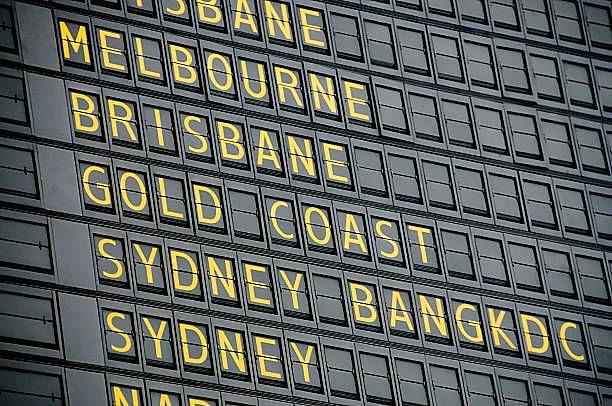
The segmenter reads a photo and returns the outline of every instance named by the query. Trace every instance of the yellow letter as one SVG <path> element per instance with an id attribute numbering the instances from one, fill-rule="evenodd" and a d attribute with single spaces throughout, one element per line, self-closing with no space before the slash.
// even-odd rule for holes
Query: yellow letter
<path id="1" fill-rule="evenodd" d="M 108 238 L 101 238 L 98 242 L 97 247 L 98 251 L 103 258 L 107 258 L 109 261 L 115 265 L 116 269 L 115 273 L 110 273 L 105 270 L 102 271 L 103 276 L 113 279 L 117 279 L 124 275 L 124 267 L 122 261 L 116 258 L 110 254 L 105 250 L 105 246 L 108 245 L 116 246 L 118 244 L 115 240 Z"/>
<path id="2" fill-rule="evenodd" d="M 83 59 L 86 64 L 90 64 L 91 62 L 89 51 L 87 31 L 86 25 L 78 25 L 78 29 L 76 37 L 73 36 L 68 26 L 64 21 L 60 21 L 59 23 L 63 54 L 65 59 L 72 59 L 70 48 L 76 53 L 79 53 L 82 45 L 83 49 Z"/>
<path id="3" fill-rule="evenodd" d="M 245 152 L 244 147 L 240 141 L 240 131 L 234 124 L 217 120 L 217 126 L 220 143 L 222 157 L 232 160 L 238 161 L 244 158 Z M 232 146 L 235 150 L 235 152 L 230 152 L 228 146 Z M 230 130 L 231 136 L 226 136 L 228 135 L 226 130 Z"/>
<path id="4" fill-rule="evenodd" d="M 546 352 L 549 348 L 549 339 L 545 324 L 538 318 L 534 316 L 526 314 L 520 314 L 521 322 L 524 334 L 526 344 L 528 352 L 536 354 L 541 354 Z M 541 336 L 542 340 L 542 343 L 540 347 L 534 346 L 531 338 L 532 334 L 529 328 L 529 322 L 531 322 L 537 326 L 540 331 L 540 334 L 535 334 Z"/>
<path id="5" fill-rule="evenodd" d="M 307 232 L 311 239 L 316 243 L 320 245 L 326 245 L 332 238 L 330 225 L 327 213 L 323 210 L 317 207 L 311 206 L 306 208 L 304 215 L 304 219 L 306 226 Z M 311 220 L 313 213 L 318 214 L 322 220 L 324 228 L 324 234 L 322 238 L 319 238 L 314 232 Z"/>
<path id="6" fill-rule="evenodd" d="M 139 394 L 138 389 L 134 388 L 124 388 L 129 389 L 131 397 L 131 402 L 125 398 L 121 389 L 119 386 L 113 385 L 113 406 L 139 406 L 139 402 L 140 398 Z"/>
<path id="7" fill-rule="evenodd" d="M 184 213 L 173 211 L 168 207 L 168 197 L 166 192 L 165 181 L 163 177 L 158 177 L 158 181 L 159 191 L 160 195 L 159 196 L 161 204 L 162 214 L 166 216 L 180 219 L 184 219 Z"/>
<path id="8" fill-rule="evenodd" d="M 163 354 L 162 353 L 161 341 L 163 337 L 165 329 L 167 325 L 167 321 L 163 320 L 160 320 L 159 328 L 156 331 L 155 329 L 147 317 L 143 317 L 143 321 L 153 340 L 154 341 L 155 355 L 158 358 L 162 358 Z"/>
<path id="9" fill-rule="evenodd" d="M 282 230 L 278 222 L 278 217 L 277 219 L 276 213 L 279 207 L 284 207 L 289 208 L 289 203 L 285 201 L 276 200 L 270 207 L 270 219 L 273 226 L 278 235 L 285 239 L 290 240 L 294 239 L 295 233 L 288 233 Z"/>
<path id="10" fill-rule="evenodd" d="M 216 296 L 219 295 L 219 289 L 217 283 L 219 279 L 227 294 L 234 299 L 236 298 L 236 293 L 233 276 L 232 262 L 227 259 L 223 260 L 225 272 L 225 275 L 211 256 L 207 258 L 209 272 L 211 281 L 211 286 L 212 294 Z"/>
<path id="11" fill-rule="evenodd" d="M 265 161 L 271 161 L 276 169 L 281 169 L 281 165 L 279 157 L 279 153 L 275 150 L 271 140 L 269 132 L 266 130 L 260 129 L 257 147 L 257 165 L 262 167 Z"/>
<path id="12" fill-rule="evenodd" d="M 157 137 L 157 142 L 158 146 L 163 147 L 165 146 L 164 132 L 163 131 L 164 127 L 164 123 L 162 123 L 161 115 L 161 111 L 157 108 L 153 109 L 155 124 L 155 129 Z"/>
<path id="13" fill-rule="evenodd" d="M 349 250 L 352 244 L 357 244 L 360 250 L 365 254 L 369 253 L 367 247 L 364 237 L 364 230 L 360 230 L 356 220 L 353 214 L 347 213 L 345 214 L 344 235 L 344 241 L 343 246 L 344 250 Z"/>
<path id="14" fill-rule="evenodd" d="M 191 127 L 191 122 L 197 122 L 199 123 L 203 120 L 199 117 L 190 115 L 188 115 L 183 118 L 183 125 L 186 131 L 191 135 L 198 139 L 201 143 L 201 147 L 195 148 L 190 145 L 188 148 L 190 152 L 195 153 L 205 153 L 208 149 L 208 141 L 204 134 L 199 133 Z"/>
<path id="15" fill-rule="evenodd" d="M 282 379 L 282 373 L 268 370 L 266 363 L 281 363 L 274 355 L 266 354 L 264 351 L 263 346 L 264 344 L 269 345 L 278 346 L 277 340 L 275 339 L 258 336 L 254 337 L 255 342 L 257 358 L 258 359 L 259 371 L 262 376 L 275 379 Z"/>
<path id="16" fill-rule="evenodd" d="M 310 383 L 310 372 L 309 367 L 312 366 L 310 362 L 314 354 L 314 346 L 310 345 L 307 345 L 306 355 L 300 353 L 298 345 L 293 342 L 289 342 L 298 360 L 302 367 L 303 375 L 305 383 Z"/>
<path id="17" fill-rule="evenodd" d="M 351 282 L 349 284 L 351 295 L 351 299 L 353 307 L 353 313 L 356 321 L 357 321 L 369 324 L 374 323 L 377 319 L 377 308 L 372 304 L 373 300 L 373 294 L 367 286 Z M 363 294 L 365 298 L 361 299 L 358 296 L 359 292 Z M 362 310 L 367 311 L 368 315 L 363 315 Z"/>
<path id="18" fill-rule="evenodd" d="M 102 29 L 98 29 L 98 33 L 100 46 L 100 50 L 102 59 L 102 65 L 110 69 L 118 70 L 124 72 L 127 70 L 126 66 L 122 64 L 115 63 L 111 61 L 111 55 L 116 55 L 123 56 L 123 50 L 116 48 L 110 47 L 107 41 L 108 38 L 120 39 L 122 38 L 122 34 L 118 32 L 110 31 Z"/>
<path id="19" fill-rule="evenodd" d="M 201 399 L 193 398 L 189 398 L 189 405 L 187 406 L 209 406 L 211 405 L 207 402 Z"/>
<path id="20" fill-rule="evenodd" d="M 111 125 L 111 132 L 114 137 L 118 137 L 120 136 L 118 128 L 118 124 L 123 125 L 132 141 L 138 141 L 138 136 L 129 122 L 134 118 L 134 113 L 131 106 L 127 103 L 119 100 L 111 99 L 107 99 L 108 106 Z M 117 108 L 123 109 L 124 115 L 119 115 Z"/>
<path id="21" fill-rule="evenodd" d="M 227 91 L 232 88 L 233 84 L 233 80 L 232 69 L 228 58 L 220 54 L 216 53 L 210 53 L 207 57 L 207 74 L 210 81 L 218 91 Z M 214 61 L 219 61 L 223 65 L 225 77 L 225 83 L 221 83 L 217 80 L 216 75 L 217 71 L 213 69 Z"/>
<path id="22" fill-rule="evenodd" d="M 291 161 L 292 172 L 296 174 L 300 174 L 300 168 L 298 165 L 298 157 L 307 174 L 312 177 L 316 176 L 316 172 L 314 158 L 312 150 L 311 142 L 308 138 L 303 138 L 305 151 L 302 150 L 297 142 L 295 137 L 291 136 L 287 137 Z"/>
<path id="23" fill-rule="evenodd" d="M 256 33 L 258 32 L 254 13 L 251 9 L 249 5 L 248 0 L 237 0 L 236 7 L 236 12 L 234 24 L 234 29 L 239 29 L 243 23 L 249 26 L 252 33 Z"/>
<path id="24" fill-rule="evenodd" d="M 500 336 L 504 341 L 511 349 L 516 350 L 517 348 L 516 344 L 512 342 L 510 338 L 505 332 L 502 327 L 503 320 L 507 312 L 501 309 L 496 316 L 495 309 L 489 308 L 487 309 L 494 345 L 497 347 L 501 346 Z"/>
<path id="25" fill-rule="evenodd" d="M 375 224 L 375 231 L 377 236 L 385 240 L 389 244 L 390 244 L 392 248 L 391 252 L 386 252 L 380 249 L 380 255 L 386 258 L 395 258 L 399 257 L 400 252 L 400 248 L 398 243 L 389 236 L 382 231 L 383 226 L 387 227 L 392 228 L 393 224 L 389 221 L 385 220 L 377 220 Z"/>
<path id="26" fill-rule="evenodd" d="M 334 173 L 334 167 L 339 167 L 341 168 L 348 167 L 348 162 L 334 159 L 331 155 L 331 151 L 338 151 L 345 152 L 345 147 L 341 145 L 327 143 L 323 142 L 322 144 L 323 148 L 323 152 L 325 165 L 328 179 L 344 183 L 350 183 L 350 179 L 345 176 Z"/>
<path id="27" fill-rule="evenodd" d="M 236 348 L 234 348 L 231 341 L 227 336 L 225 331 L 217 328 L 217 333 L 219 344 L 221 351 L 221 360 L 222 368 L 226 370 L 229 369 L 229 365 L 228 352 L 235 364 L 242 373 L 246 372 L 246 363 L 245 354 L 243 351 L 242 335 L 237 332 L 233 332 L 236 343 Z"/>
<path id="28" fill-rule="evenodd" d="M 197 287 L 199 279 L 198 267 L 191 255 L 185 252 L 176 250 L 170 250 L 170 254 L 172 267 L 173 275 L 174 286 L 176 290 L 185 291 L 192 291 Z M 187 273 L 184 271 L 179 271 L 179 265 L 178 263 L 179 257 L 187 262 L 190 269 L 191 278 L 191 282 L 187 285 L 182 285 L 180 279 L 180 272 Z"/>
<path id="29" fill-rule="evenodd" d="M 99 118 L 94 114 L 96 103 L 92 97 L 88 95 L 71 91 L 71 102 L 75 125 L 76 130 L 86 132 L 94 133 L 99 129 L 100 125 Z M 86 106 L 85 108 L 80 108 L 79 103 L 80 101 L 84 102 Z M 84 123 L 84 119 L 89 119 L 92 123 L 88 125 Z"/>
<path id="30" fill-rule="evenodd" d="M 279 15 L 271 1 L 265 0 L 265 11 L 268 29 L 270 37 L 276 37 L 276 26 L 278 26 L 279 30 L 284 38 L 289 41 L 292 41 L 292 28 L 289 19 L 288 5 L 281 3 L 275 3 L 280 6 L 281 15 Z"/>
<path id="31" fill-rule="evenodd" d="M 194 196 L 196 204 L 196 211 L 198 223 L 203 224 L 217 224 L 221 220 L 222 214 L 221 203 L 220 198 L 217 194 L 212 188 L 203 185 L 193 184 L 193 188 Z M 211 218 L 207 218 L 205 215 L 205 207 L 201 207 L 203 206 L 201 192 L 207 193 L 213 201 L 214 207 L 214 216 Z"/>
<path id="32" fill-rule="evenodd" d="M 344 81 L 345 91 L 346 93 L 349 116 L 359 120 L 368 121 L 372 121 L 369 115 L 357 112 L 355 108 L 356 105 L 362 105 L 366 106 L 368 105 L 367 101 L 363 99 L 357 98 L 352 93 L 354 89 L 361 90 L 365 89 L 365 85 L 356 82 Z"/>
<path id="33" fill-rule="evenodd" d="M 197 71 L 193 65 L 193 55 L 189 49 L 181 46 L 170 44 L 169 47 L 170 53 L 170 57 L 172 64 L 174 79 L 177 82 L 188 84 L 193 84 L 197 82 Z"/>
<path id="34" fill-rule="evenodd" d="M 441 335 L 447 337 L 448 335 L 443 303 L 441 298 L 434 298 L 436 309 L 435 311 L 428 301 L 427 297 L 423 295 L 419 295 L 419 301 L 422 311 L 422 316 L 426 333 L 431 333 L 432 329 L 430 323 L 430 317 L 433 318 L 434 323 Z"/>
<path id="35" fill-rule="evenodd" d="M 262 99 L 266 97 L 267 91 L 267 87 L 265 69 L 265 65 L 260 63 L 253 62 L 257 67 L 257 71 L 258 77 L 254 79 L 250 78 L 248 72 L 248 68 L 247 61 L 243 60 L 240 60 L 240 64 L 242 76 L 242 80 L 246 93 L 252 97 L 256 99 Z M 259 83 L 259 90 L 257 91 L 253 90 L 251 84 L 251 79 L 254 81 Z"/>
<path id="36" fill-rule="evenodd" d="M 112 350 L 116 352 L 122 353 L 129 352 L 132 347 L 132 340 L 130 335 L 126 333 L 121 329 L 114 325 L 114 319 L 119 318 L 117 319 L 125 320 L 126 316 L 125 314 L 118 312 L 108 312 L 106 319 L 106 323 L 109 329 L 110 330 L 118 334 L 124 341 L 124 345 L 122 346 L 111 345 Z"/>
<path id="37" fill-rule="evenodd" d="M 402 298 L 400 292 L 396 291 L 391 291 L 391 310 L 390 323 L 391 327 L 396 327 L 398 321 L 404 322 L 409 330 L 414 331 L 414 326 L 407 307 Z"/>
<path id="38" fill-rule="evenodd" d="M 325 80 L 325 87 L 319 80 L 319 75 L 310 72 L 309 75 L 311 86 L 311 91 L 314 103 L 315 110 L 322 110 L 321 98 L 324 101 L 331 113 L 337 114 L 337 107 L 335 93 L 334 83 L 332 78 L 327 76 L 323 76 Z"/>
<path id="39" fill-rule="evenodd" d="M 135 243 L 133 246 L 142 263 L 144 264 L 148 284 L 154 284 L 152 268 L 156 257 L 158 253 L 158 247 L 154 246 L 151 246 L 151 250 L 148 257 L 146 257 L 139 243 Z"/>
<path id="40" fill-rule="evenodd" d="M 142 75 L 147 76 L 158 79 L 161 79 L 161 75 L 159 72 L 153 71 L 148 70 L 145 63 L 145 58 L 148 56 L 144 54 L 142 38 L 134 37 L 134 42 L 136 50 L 136 58 L 138 62 L 139 71 Z"/>
<path id="41" fill-rule="evenodd" d="M 196 0 L 199 21 L 210 24 L 217 24 L 221 22 L 223 16 L 220 8 L 218 5 L 218 0 Z M 213 12 L 213 16 L 210 17 L 206 15 L 206 10 L 209 10 Z"/>
<path id="42" fill-rule="evenodd" d="M 464 310 L 468 309 L 476 313 L 477 313 L 477 309 L 474 305 L 466 303 L 461 303 L 456 309 L 455 314 L 455 318 L 457 325 L 458 329 L 461 333 L 468 341 L 476 343 L 483 343 L 483 339 L 482 330 L 479 322 L 474 320 L 464 320 L 462 316 Z M 475 336 L 468 333 L 463 323 L 465 322 L 475 329 Z"/>
<path id="43" fill-rule="evenodd" d="M 265 267 L 258 265 L 246 263 L 244 267 L 247 283 L 247 290 L 249 299 L 252 303 L 256 303 L 264 305 L 270 305 L 271 303 L 270 299 L 257 296 L 256 289 L 260 289 L 269 290 L 267 286 L 253 279 L 253 272 L 261 272 L 265 273 L 268 271 Z"/>
<path id="44" fill-rule="evenodd" d="M 417 232 L 418 243 L 420 247 L 421 258 L 423 263 L 428 263 L 428 259 L 427 254 L 426 247 L 424 239 L 424 234 L 430 234 L 430 229 L 411 225 L 409 225 L 408 230 Z"/>
<path id="45" fill-rule="evenodd" d="M 95 203 L 99 205 L 107 206 L 112 204 L 109 185 L 102 183 L 97 183 L 93 184 L 97 189 L 102 191 L 103 197 L 99 198 L 93 193 L 92 188 L 92 184 L 90 181 L 90 177 L 92 172 L 101 173 L 106 174 L 106 170 L 104 167 L 93 165 L 89 165 L 84 171 L 82 177 L 84 190 L 88 197 Z"/>
<path id="46" fill-rule="evenodd" d="M 211 406 L 209 405 L 211 404 L 204 400 L 195 398 L 188 398 L 189 400 L 189 406 Z"/>
<path id="47" fill-rule="evenodd" d="M 157 406 L 173 406 L 172 403 L 172 401 L 168 393 L 162 393 L 160 394 L 159 405 Z"/>
<path id="48" fill-rule="evenodd" d="M 322 27 L 313 24 L 308 21 L 308 16 L 319 16 L 320 12 L 316 10 L 307 9 L 303 8 L 299 8 L 300 19 L 303 33 L 304 37 L 304 41 L 306 44 L 318 47 L 327 47 L 323 41 L 313 39 L 310 32 L 323 32 Z"/>
<path id="49" fill-rule="evenodd" d="M 303 103 L 297 89 L 298 89 L 299 83 L 297 74 L 291 70 L 283 67 L 278 66 L 274 66 L 275 78 L 276 80 L 279 98 L 281 103 L 287 103 L 286 91 L 289 91 L 293 97 L 295 102 L 297 106 L 301 108 L 303 107 Z M 289 77 L 289 81 L 287 82 L 284 81 L 283 76 Z"/>
<path id="50" fill-rule="evenodd" d="M 186 5 L 184 0 L 174 0 L 178 3 L 178 8 L 176 9 L 171 9 L 170 7 L 166 7 L 164 11 L 171 15 L 179 16 L 185 13 L 186 11 Z"/>
<path id="51" fill-rule="evenodd" d="M 147 191 L 146 186 L 143 181 L 139 175 L 133 172 L 126 171 L 121 174 L 120 181 L 120 190 L 122 198 L 127 207 L 134 211 L 140 212 L 144 209 L 147 204 Z M 140 199 L 138 203 L 134 203 L 130 200 L 130 196 L 129 192 L 136 192 L 140 195 Z M 127 186 L 127 182 L 131 179 L 134 180 L 137 185 L 138 189 L 137 191 L 129 189 Z"/>
<path id="52" fill-rule="evenodd" d="M 194 364 L 202 364 L 207 361 L 208 355 L 208 342 L 205 333 L 200 329 L 194 325 L 183 323 L 179 323 L 179 331 L 181 339 L 181 345 L 183 357 L 185 363 Z M 200 355 L 196 357 L 192 356 L 189 352 L 190 347 L 187 336 L 187 332 L 192 332 L 196 334 L 200 342 L 198 346 L 202 351 Z"/>
<path id="53" fill-rule="evenodd" d="M 289 289 L 292 302 L 292 307 L 299 310 L 300 309 L 298 296 L 299 288 L 302 282 L 303 275 L 298 272 L 295 273 L 296 275 L 295 279 L 292 283 L 284 270 L 279 271 L 284 282 Z"/>
<path id="54" fill-rule="evenodd" d="M 565 322 L 563 322 L 560 328 L 559 333 L 561 344 L 563 349 L 569 357 L 575 360 L 580 362 L 585 360 L 585 354 L 577 354 L 573 352 L 568 343 L 567 336 L 567 330 L 571 328 L 572 329 L 579 329 L 576 323 L 568 321 Z"/>

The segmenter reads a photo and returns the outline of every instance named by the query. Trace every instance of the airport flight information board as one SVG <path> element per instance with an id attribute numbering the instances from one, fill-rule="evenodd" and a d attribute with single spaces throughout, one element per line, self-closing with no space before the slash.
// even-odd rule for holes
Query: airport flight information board
<path id="1" fill-rule="evenodd" d="M 612 9 L 606 0 L 0 0 L 0 405 L 226 406 L 327 405 L 415 405 L 612 406 Z"/>

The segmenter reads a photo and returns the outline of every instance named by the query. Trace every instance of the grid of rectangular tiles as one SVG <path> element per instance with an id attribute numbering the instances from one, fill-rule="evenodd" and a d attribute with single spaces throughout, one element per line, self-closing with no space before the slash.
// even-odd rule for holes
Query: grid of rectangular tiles
<path id="1" fill-rule="evenodd" d="M 260 40 L 247 32 L 228 33 L 220 42 L 255 51 L 263 46 L 285 58 L 288 42 L 281 39 L 285 11 L 300 21 L 293 44 L 304 58 L 299 63 L 192 42 L 212 27 L 189 29 L 177 12 L 192 13 L 181 1 L 159 4 L 164 29 L 192 39 L 179 39 L 166 32 L 156 37 L 172 103 L 161 103 L 164 86 L 153 85 L 143 93 L 142 75 L 128 50 L 144 32 L 98 20 L 80 19 L 58 10 L 46 15 L 58 32 L 53 41 L 61 62 L 28 63 L 28 53 L 2 54 L 13 68 L 2 71 L 12 104 L 2 119 L 15 139 L 33 122 L 35 144 L 4 138 L 1 153 L 6 160 L 2 218 L 7 231 L 1 242 L 15 251 L 16 258 L 3 258 L 3 265 L 35 271 L 34 281 L 58 283 L 56 290 L 85 283 L 73 278 L 57 238 L 69 230 L 85 242 L 84 264 L 93 271 L 87 295 L 99 298 L 87 303 L 101 321 L 130 319 L 124 331 L 134 339 L 133 359 L 119 357 L 119 368 L 134 360 L 148 374 L 146 382 L 107 377 L 108 398 L 135 402 L 137 396 L 152 404 L 211 404 L 218 394 L 191 391 L 182 348 L 179 387 L 154 383 L 156 369 L 179 366 L 179 361 L 154 359 L 160 342 L 183 342 L 170 331 L 162 340 L 146 335 L 168 322 L 179 332 L 194 326 L 208 327 L 221 352 L 215 356 L 217 368 L 228 356 L 220 343 L 228 333 L 242 332 L 253 366 L 252 395 L 273 398 L 266 390 L 278 384 L 265 368 L 283 364 L 294 380 L 283 396 L 299 403 L 312 396 L 312 387 L 298 385 L 301 352 L 317 342 L 323 402 L 417 402 L 523 401 L 609 402 L 604 384 L 608 370 L 609 249 L 610 193 L 608 148 L 609 68 L 603 60 L 610 45 L 605 26 L 610 7 L 602 2 L 535 4 L 465 2 L 458 11 L 451 3 L 426 4 L 426 13 L 404 2 L 395 5 L 399 18 L 386 21 L 392 7 L 379 2 L 347 3 L 344 8 L 319 3 L 295 4 L 266 2 L 261 10 L 247 2 L 233 2 L 226 17 L 262 23 Z M 465 328 L 483 322 L 458 319 L 447 336 L 424 325 L 439 321 L 428 301 L 439 302 L 452 314 L 460 304 L 475 304 L 495 319 L 495 296 L 516 299 L 512 318 L 535 317 L 548 326 L 579 330 L 578 336 L 556 342 L 544 356 L 525 347 L 527 370 L 544 375 L 554 365 L 572 379 L 511 377 L 499 367 L 517 361 L 510 352 L 471 345 Z M 62 358 L 63 344 L 47 336 L 57 328 L 53 308 L 74 295 L 7 287 L 18 292 L 26 310 L 16 318 L 42 321 L 45 327 L 26 337 L 10 337 L 20 349 L 25 340 Z M 191 40 L 193 55 L 204 57 L 200 92 L 176 86 L 181 66 L 168 55 Z M 72 130 L 63 134 L 41 114 L 35 83 L 55 91 L 72 121 Z M 234 284 L 242 300 L 212 295 L 211 257 L 235 260 Z M 85 25 L 91 37 L 135 40 L 122 54 L 114 44 L 91 41 L 89 59 L 77 60 L 85 43 L 61 37 L 61 23 L 68 31 Z M 387 313 L 399 310 L 388 285 L 409 282 L 396 292 L 405 293 L 416 332 L 393 329 Z M 213 87 L 219 85 L 210 55 L 222 55 L 235 67 L 235 88 L 226 95 Z M 174 260 L 182 255 L 202 267 L 202 296 L 181 294 L 182 278 L 194 276 Z M 30 40 L 14 33 L 14 7 L 0 5 L 4 23 L 3 52 Z M 149 285 L 137 255 L 145 246 L 160 253 L 154 268 L 162 278 Z M 152 308 L 110 306 L 103 301 L 106 293 L 149 300 Z M 335 61 L 322 68 L 308 64 L 316 45 L 328 40 Z M 75 182 L 57 193 L 53 181 L 36 175 L 52 167 Z M 269 94 L 263 102 L 253 95 L 256 82 L 248 78 L 263 65 Z M 86 191 L 88 183 L 110 192 L 112 213 Z M 287 328 L 276 355 L 254 350 L 282 333 L 273 326 Z M 215 1 L 193 4 L 201 21 L 213 21 Z M 105 324 L 106 362 L 113 362 L 112 341 L 123 336 Z M 296 324 L 310 318 L 315 336 L 289 337 Z M 281 284 L 288 271 L 307 280 L 305 291 Z M 137 74 L 121 82 L 106 68 L 122 64 Z M 283 72 L 300 80 L 282 104 Z M 240 368 L 219 374 L 239 393 Z M 329 231 L 333 248 L 317 246 L 316 229 Z M 298 295 L 312 307 L 307 317 L 289 304 Z M 224 210 L 222 226 L 206 221 L 205 210 Z M 112 9 L 90 5 L 90 14 L 115 20 Z M 322 215 L 323 224 L 297 220 L 310 210 Z M 350 348 L 324 336 L 344 335 L 356 343 Z M 262 247 L 296 262 L 269 261 Z M 212 190 L 210 202 L 197 201 L 197 187 Z M 248 326 L 223 322 L 235 314 L 247 316 Z M 93 166 L 101 178 L 84 182 L 82 173 Z M 575 362 L 578 347 L 596 362 Z M 261 280 L 253 280 L 254 263 L 266 269 Z M 132 207 L 138 194 L 147 202 L 145 211 Z M 218 321 L 195 320 L 197 313 L 221 317 Z M 494 32 L 489 43 L 476 35 L 483 29 Z M 457 19 L 460 14 L 462 33 L 447 31 Z M 273 204 L 292 209 L 282 214 L 269 213 Z M 179 223 L 170 218 L 181 210 L 190 221 Z M 367 309 L 378 314 L 377 323 L 365 322 Z M 295 227 L 295 241 L 288 234 L 277 222 Z M 549 52 L 555 42 L 573 55 Z M 248 401 L 223 394 L 226 405 Z M 88 133 L 84 118 L 101 124 Z M 320 92 L 320 82 L 329 80 L 336 86 Z M 122 179 L 146 186 L 134 192 Z M 556 25 L 551 25 L 546 6 L 554 8 Z M 598 387 L 577 383 L 596 376 Z M 198 156 L 197 147 L 207 144 L 211 153 Z M 386 350 L 360 344 L 364 339 L 376 342 Z M 119 63 L 104 61 L 104 55 L 119 55 Z M 501 326 L 518 338 L 521 328 Z M 15 208 L 33 213 L 30 218 L 14 214 Z M 129 13 L 143 2 L 128 6 L 127 18 L 141 19 Z M 269 294 L 278 307 L 262 306 Z M 588 30 L 580 26 L 580 13 L 586 14 Z M 431 357 L 437 352 L 462 363 Z M 522 54 L 523 66 L 513 66 L 518 52 Z M 97 221 L 102 227 L 80 225 L 81 221 Z M 262 133 L 267 133 L 271 144 L 262 146 Z M 65 205 L 66 198 L 76 197 L 77 205 Z M 386 256 L 397 246 L 402 256 Z M 118 279 L 109 270 L 125 269 Z M 24 272 L 8 271 L 18 281 Z M 483 297 L 457 293 L 466 289 Z M 51 313 L 40 317 L 41 306 Z M 328 20 L 334 32 L 324 31 Z"/>

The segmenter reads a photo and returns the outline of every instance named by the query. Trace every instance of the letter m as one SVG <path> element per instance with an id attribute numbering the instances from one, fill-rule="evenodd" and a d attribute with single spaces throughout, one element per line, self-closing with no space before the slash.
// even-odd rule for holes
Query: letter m
<path id="1" fill-rule="evenodd" d="M 59 28 L 62 45 L 63 56 L 65 60 L 72 61 L 76 63 L 90 65 L 91 61 L 87 27 L 87 25 L 74 23 L 63 21 L 59 21 Z"/>

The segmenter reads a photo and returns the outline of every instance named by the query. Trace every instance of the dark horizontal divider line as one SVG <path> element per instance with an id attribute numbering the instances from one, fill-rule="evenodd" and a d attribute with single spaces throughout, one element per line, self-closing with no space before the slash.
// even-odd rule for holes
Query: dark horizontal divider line
<path id="1" fill-rule="evenodd" d="M 489 289 L 473 287 L 450 282 L 433 280 L 423 277 L 411 275 L 402 275 L 387 271 L 352 264 L 348 264 L 312 257 L 227 241 L 221 241 L 215 239 L 140 226 L 91 217 L 60 212 L 14 203 L 0 202 L 0 209 L 6 209 L 14 211 L 40 215 L 89 225 L 105 227 L 130 232 L 135 232 L 148 235 L 230 250 L 272 258 L 282 259 L 301 263 L 387 279 L 411 283 L 453 291 L 532 305 L 609 319 L 612 319 L 612 313 L 604 311 L 539 299 L 518 294 L 504 293 Z"/>
<path id="2" fill-rule="evenodd" d="M 324 337 L 408 352 L 444 358 L 494 367 L 526 372 L 566 379 L 609 387 L 612 387 L 612 381 L 602 379 L 583 376 L 562 371 L 553 371 L 549 369 L 517 364 L 509 362 L 490 359 L 464 354 L 449 352 L 431 348 L 350 334 L 299 325 L 256 318 L 256 317 L 233 314 L 220 311 L 170 303 L 86 289 L 39 281 L 23 278 L 0 276 L 0 282 L 46 289 L 51 289 L 57 292 L 80 295 L 97 299 L 116 300 L 131 304 L 147 306 L 172 311 L 196 314 L 208 317 L 248 324 L 252 324 L 292 331 L 320 337 Z M 128 375 L 137 374 L 138 376 L 158 380 L 157 374 L 128 370 L 124 370 Z M 189 379 L 163 377 L 170 382 L 191 385 Z M 105 370 L 119 369 L 105 366 L 101 367 L 96 365 L 88 367 L 99 372 L 101 368 Z M 52 362 L 82 364 L 49 357 Z M 198 386 L 209 385 L 196 380 Z M 1 358 L 7 351 L 0 351 Z"/>
<path id="3" fill-rule="evenodd" d="M 607 124 L 612 123 L 612 118 L 603 117 L 595 114 L 590 114 L 542 105 L 516 98 L 495 96 L 491 94 L 455 88 L 450 86 L 422 81 L 391 74 L 328 61 L 323 58 L 318 59 L 287 52 L 246 44 L 204 34 L 189 32 L 119 16 L 67 5 L 63 3 L 48 3 L 35 0 L 18 0 L 22 2 L 57 10 L 79 13 L 86 16 L 100 18 L 131 26 L 143 28 L 154 31 L 176 35 L 192 39 L 208 41 L 238 49 L 242 49 L 264 55 L 272 55 L 295 61 L 309 63 L 353 72 L 372 77 L 378 77 L 398 81 L 420 87 L 435 90 L 466 96 L 473 96 L 507 105 L 516 105 L 536 108 L 540 111 L 584 119 Z M 406 19 L 415 21 L 434 26 L 440 26 L 457 30 L 458 26 L 438 21 L 419 18 L 415 16 Z M 485 35 L 489 37 L 495 37 L 491 32 L 476 30 L 476 35 Z M 520 39 L 508 35 L 498 36 L 519 42 Z M 559 51 L 559 48 L 546 44 L 541 45 L 548 45 L 543 48 Z M 600 55 L 601 61 L 608 61 L 610 56 Z M 353 8 L 368 7 L 354 4 Z M 580 51 L 572 48 L 572 55 Z M 334 1 L 327 1 L 331 4 L 338 3 Z M 580 55 L 593 59 L 589 55 Z M 347 2 L 342 2 L 346 8 Z M 567 48 L 561 46 L 562 50 Z M 464 26 L 460 26 L 466 31 Z"/>

